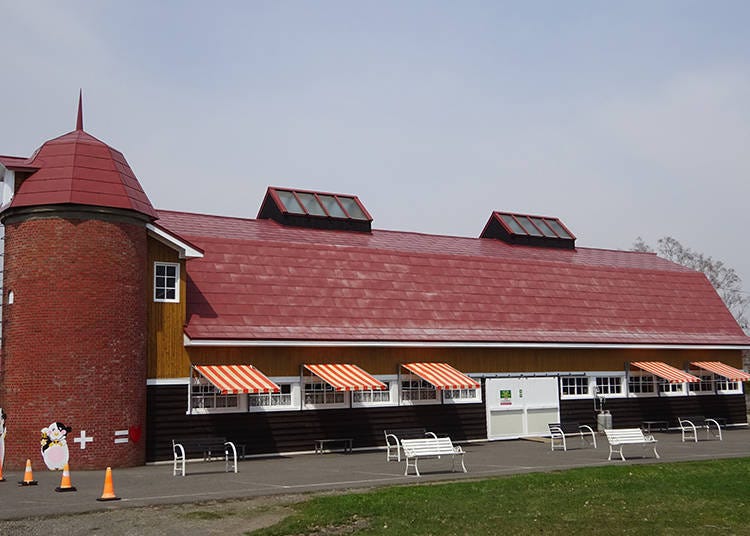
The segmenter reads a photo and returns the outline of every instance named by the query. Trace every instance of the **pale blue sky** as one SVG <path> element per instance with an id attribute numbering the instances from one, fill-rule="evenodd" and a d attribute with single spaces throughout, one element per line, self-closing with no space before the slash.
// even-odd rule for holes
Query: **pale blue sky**
<path id="1" fill-rule="evenodd" d="M 114 2 L 90 1 L 45 2 L 0 0 L 3 37 L 0 92 L 0 154 L 29 156 L 43 141 L 74 129 L 78 88 L 83 87 L 86 130 L 124 153 L 156 208 L 255 217 L 268 184 L 358 194 L 374 217 L 375 227 L 477 237 L 493 209 L 559 216 L 577 236 L 579 246 L 628 249 L 639 235 L 652 244 L 667 234 L 736 268 L 750 289 L 750 249 L 747 238 L 750 179 L 750 1 L 511 2 L 433 1 Z"/>

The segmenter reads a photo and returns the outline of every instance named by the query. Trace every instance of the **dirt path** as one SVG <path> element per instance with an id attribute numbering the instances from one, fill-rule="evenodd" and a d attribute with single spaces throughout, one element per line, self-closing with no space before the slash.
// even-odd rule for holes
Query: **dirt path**
<path id="1" fill-rule="evenodd" d="M 250 531 L 273 525 L 292 513 L 291 504 L 305 500 L 306 496 L 284 496 L 264 497 L 234 501 L 216 501 L 198 504 L 192 504 L 129 508 L 100 512 L 41 518 L 32 518 L 0 522 L 0 535 L 17 536 L 43 536 L 103 535 L 112 536 L 166 536 L 191 534 L 233 536 L 242 535 Z"/>

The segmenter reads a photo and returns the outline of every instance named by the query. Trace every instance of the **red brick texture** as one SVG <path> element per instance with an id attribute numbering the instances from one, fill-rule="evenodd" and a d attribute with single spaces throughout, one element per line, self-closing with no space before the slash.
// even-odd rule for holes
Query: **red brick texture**
<path id="1" fill-rule="evenodd" d="M 147 235 L 143 223 L 125 218 L 109 219 L 107 215 L 74 218 L 63 217 L 6 221 L 3 327 L 3 354 L 0 366 L 0 405 L 7 414 L 6 458 L 5 467 L 10 470 L 20 470 L 28 457 L 37 468 L 45 469 L 40 450 L 41 429 L 54 422 L 61 422 L 73 428 L 67 439 L 71 470 L 142 465 L 145 461 L 146 369 L 146 283 Z M 116 431 L 130 430 L 128 443 L 115 443 Z M 85 444 L 73 442 L 83 432 L 94 440 Z M 13 292 L 15 302 L 8 304 L 8 292 Z"/>

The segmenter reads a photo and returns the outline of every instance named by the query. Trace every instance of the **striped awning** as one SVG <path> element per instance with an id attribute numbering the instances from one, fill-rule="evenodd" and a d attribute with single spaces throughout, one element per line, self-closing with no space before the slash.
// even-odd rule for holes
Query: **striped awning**
<path id="1" fill-rule="evenodd" d="M 387 389 L 387 386 L 359 367 L 352 364 L 305 364 L 303 367 L 318 377 L 338 391 L 349 391 L 382 390 Z"/>
<path id="2" fill-rule="evenodd" d="M 432 385 L 437 389 L 475 389 L 480 388 L 480 384 L 446 363 L 409 363 L 401 365 L 414 374 L 415 374 Z"/>
<path id="3" fill-rule="evenodd" d="M 637 368 L 641 369 L 661 378 L 668 381 L 670 383 L 685 383 L 683 382 L 693 383 L 700 382 L 700 378 L 685 372 L 662 362 L 631 362 L 631 365 Z"/>
<path id="4" fill-rule="evenodd" d="M 750 374 L 720 362 L 691 362 L 691 365 L 706 370 L 723 377 L 733 382 L 739 382 L 750 381 Z"/>
<path id="5" fill-rule="evenodd" d="M 224 394 L 255 393 L 276 393 L 280 392 L 280 388 L 260 371 L 251 365 L 195 365 L 194 368 L 212 384 Z"/>

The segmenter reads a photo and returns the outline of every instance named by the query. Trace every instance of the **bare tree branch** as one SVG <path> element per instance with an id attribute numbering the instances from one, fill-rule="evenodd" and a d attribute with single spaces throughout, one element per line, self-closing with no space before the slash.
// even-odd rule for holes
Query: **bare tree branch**
<path id="1" fill-rule="evenodd" d="M 741 279 L 734 269 L 725 265 L 722 261 L 717 260 L 684 246 L 675 238 L 667 236 L 659 239 L 657 243 L 656 253 L 661 257 L 694 270 L 704 273 L 740 326 L 747 331 L 750 327 L 750 322 L 746 316 L 747 310 L 750 305 L 750 296 L 743 292 Z M 653 248 L 644 242 L 641 237 L 637 237 L 631 249 L 640 252 L 654 252 Z"/>

